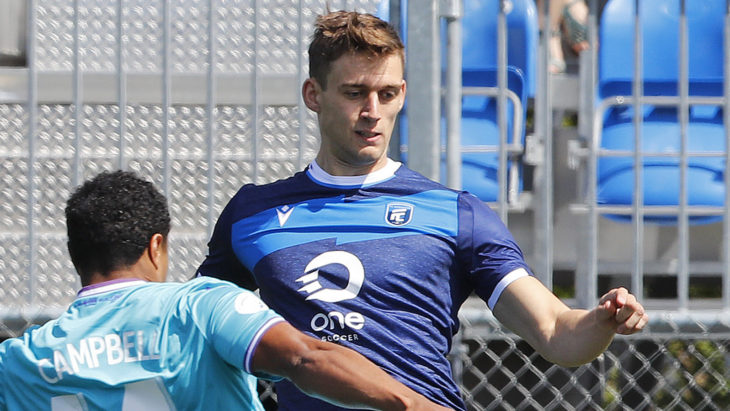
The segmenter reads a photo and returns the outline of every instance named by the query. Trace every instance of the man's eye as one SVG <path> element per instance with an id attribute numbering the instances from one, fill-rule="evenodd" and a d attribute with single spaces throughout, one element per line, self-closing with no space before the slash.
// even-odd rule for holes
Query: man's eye
<path id="1" fill-rule="evenodd" d="M 392 91 L 388 91 L 386 92 L 381 92 L 381 99 L 386 100 L 391 100 L 395 98 L 397 94 L 397 93 Z"/>

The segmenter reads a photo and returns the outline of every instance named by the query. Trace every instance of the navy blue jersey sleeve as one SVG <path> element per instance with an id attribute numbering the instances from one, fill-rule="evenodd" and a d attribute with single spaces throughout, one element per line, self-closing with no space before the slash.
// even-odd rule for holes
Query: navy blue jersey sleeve
<path id="1" fill-rule="evenodd" d="M 233 250 L 231 238 L 232 226 L 234 221 L 236 206 L 241 190 L 223 210 L 217 222 L 210 240 L 208 244 L 208 252 L 206 258 L 199 267 L 197 271 L 197 276 L 209 276 L 229 281 L 243 288 L 255 291 L 258 287 L 251 272 L 240 262 Z"/>
<path id="2" fill-rule="evenodd" d="M 462 193 L 459 197 L 459 246 L 462 252 L 461 262 L 465 267 L 469 279 L 473 284 L 476 294 L 480 297 L 492 308 L 502 290 L 512 281 L 524 275 L 532 275 L 529 267 L 525 261 L 523 254 L 512 235 L 496 213 L 483 202 L 469 193 Z"/>

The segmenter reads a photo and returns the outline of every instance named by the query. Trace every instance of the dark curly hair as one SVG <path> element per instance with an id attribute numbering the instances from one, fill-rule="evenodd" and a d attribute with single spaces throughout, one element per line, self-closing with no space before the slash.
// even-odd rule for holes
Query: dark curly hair
<path id="1" fill-rule="evenodd" d="M 93 274 L 107 275 L 112 271 L 132 265 L 138 260 L 147 247 L 152 236 L 157 233 L 162 234 L 166 239 L 170 229 L 170 218 L 166 200 L 153 184 L 138 177 L 132 172 L 117 171 L 113 172 L 103 172 L 76 189 L 69 199 L 65 211 L 67 227 L 69 255 L 82 280 L 82 284 L 86 284 Z"/>
<path id="2" fill-rule="evenodd" d="M 308 51 L 309 57 L 309 71 L 310 77 L 315 78 L 322 88 L 326 90 L 326 78 L 332 62 L 349 53 L 364 53 L 374 57 L 381 57 L 391 55 L 398 55 L 405 64 L 404 46 L 397 32 L 392 25 L 377 17 L 370 14 L 351 11 L 335 11 L 318 16 L 314 24 L 315 28 Z"/>

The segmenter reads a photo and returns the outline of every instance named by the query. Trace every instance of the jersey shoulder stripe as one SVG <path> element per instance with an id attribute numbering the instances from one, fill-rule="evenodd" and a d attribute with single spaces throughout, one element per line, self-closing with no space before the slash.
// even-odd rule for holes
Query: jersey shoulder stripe
<path id="1" fill-rule="evenodd" d="M 307 199 L 303 201 L 273 207 L 234 222 L 232 226 L 232 245 L 241 261 L 247 266 L 254 267 L 261 258 L 281 249 L 322 240 L 332 240 L 339 245 L 354 242 L 361 242 L 413 235 L 431 235 L 439 237 L 454 238 L 458 232 L 457 193 L 447 190 L 431 190 L 402 195 L 397 195 L 377 190 L 360 190 L 357 194 Z"/>

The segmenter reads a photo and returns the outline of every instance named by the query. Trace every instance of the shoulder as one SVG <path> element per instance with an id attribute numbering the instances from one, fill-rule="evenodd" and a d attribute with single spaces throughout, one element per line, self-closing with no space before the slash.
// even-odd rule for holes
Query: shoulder
<path id="1" fill-rule="evenodd" d="M 184 299 L 189 306 L 197 306 L 196 309 L 212 309 L 223 304 L 230 304 L 237 309 L 243 306 L 249 306 L 259 308 L 267 308 L 256 294 L 249 290 L 240 287 L 233 283 L 228 281 L 206 276 L 202 276 L 190 280 L 182 284 L 180 291 L 180 297 Z"/>
<path id="2" fill-rule="evenodd" d="M 399 183 L 406 184 L 414 190 L 418 191 L 433 190 L 444 190 L 456 193 L 457 191 L 447 187 L 441 183 L 431 180 L 420 173 L 411 169 L 404 165 L 401 165 L 397 170 L 395 174 Z"/>
<path id="3" fill-rule="evenodd" d="M 234 221 L 283 204 L 291 203 L 293 199 L 305 192 L 311 187 L 312 183 L 304 172 L 297 172 L 293 176 L 265 184 L 247 184 L 242 186 L 231 199 L 223 213 L 230 213 L 230 218 Z"/>
<path id="4" fill-rule="evenodd" d="M 400 185 L 415 193 L 420 192 L 432 191 L 439 192 L 442 198 L 449 198 L 459 202 L 459 207 L 465 207 L 482 211 L 491 211 L 491 208 L 483 201 L 468 191 L 453 189 L 441 183 L 434 181 L 415 171 L 410 169 L 403 164 L 396 172 L 397 179 L 395 179 L 396 184 Z"/>
<path id="5" fill-rule="evenodd" d="M 461 209 L 468 210 L 479 215 L 490 218 L 499 218 L 496 212 L 494 212 L 488 204 L 474 195 L 466 191 L 460 191 L 458 195 L 459 206 Z"/>
<path id="6" fill-rule="evenodd" d="M 251 183 L 243 185 L 236 193 L 233 198 L 236 199 L 245 196 L 256 194 L 266 195 L 268 193 L 279 193 L 287 191 L 293 186 L 299 186 L 305 181 L 309 181 L 309 180 L 305 172 L 301 171 L 289 177 L 280 179 L 269 183 L 261 184 L 255 184 Z"/>
<path id="7" fill-rule="evenodd" d="M 254 293 L 227 281 L 208 277 L 199 277 L 182 284 L 178 289 L 176 304 L 177 308 L 173 310 L 174 315 L 181 315 L 193 319 L 199 330 L 209 338 L 213 338 L 216 333 L 216 324 L 222 324 L 233 323 L 238 324 L 238 332 L 243 332 L 243 324 L 249 327 L 248 323 L 255 325 L 259 322 L 264 322 L 268 317 L 269 307 Z"/>
<path id="8" fill-rule="evenodd" d="M 209 293 L 238 293 L 242 291 L 247 291 L 228 281 L 206 276 L 199 276 L 183 283 L 171 283 L 176 285 L 180 288 L 179 291 L 182 295 L 194 295 Z"/>

